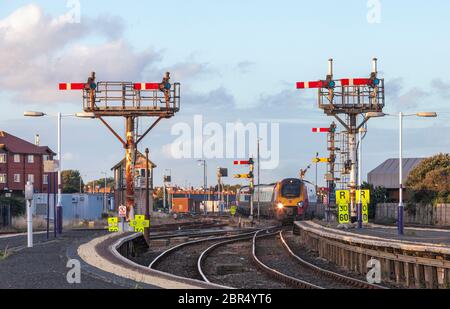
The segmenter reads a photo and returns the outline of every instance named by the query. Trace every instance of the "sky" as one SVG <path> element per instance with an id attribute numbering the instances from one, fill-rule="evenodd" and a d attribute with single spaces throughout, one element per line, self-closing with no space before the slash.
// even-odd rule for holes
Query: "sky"
<path id="1" fill-rule="evenodd" d="M 0 5 L 0 100 L 3 110 L 0 116 L 0 129 L 30 141 L 39 133 L 42 145 L 47 145 L 56 150 L 56 117 L 23 118 L 23 112 L 29 110 L 43 111 L 51 115 L 58 113 L 71 114 L 81 111 L 81 94 L 76 92 L 58 92 L 57 83 L 84 81 L 91 71 L 95 71 L 99 80 L 159 81 L 165 71 L 170 71 L 173 80 L 182 84 L 181 111 L 172 119 L 164 120 L 143 141 L 139 149 L 149 148 L 152 160 L 158 166 L 155 172 L 155 184 L 161 184 L 163 174 L 170 168 L 175 184 L 201 186 L 204 179 L 196 158 L 176 159 L 170 149 L 179 136 L 172 134 L 175 128 L 184 123 L 191 127 L 194 136 L 194 116 L 202 116 L 205 127 L 225 128 L 227 123 L 279 125 L 279 163 L 276 168 L 261 171 L 261 183 L 268 183 L 287 177 L 296 177 L 300 168 L 308 166 L 317 152 L 326 157 L 325 136 L 311 133 L 311 127 L 329 126 L 332 120 L 317 107 L 315 91 L 300 91 L 295 89 L 295 82 L 322 79 L 326 74 L 328 57 L 334 59 L 334 73 L 336 78 L 369 76 L 371 58 L 378 57 L 380 76 L 386 80 L 386 113 L 437 111 L 440 117 L 434 119 L 408 117 L 405 121 L 404 157 L 424 157 L 450 150 L 450 78 L 447 71 L 450 66 L 450 21 L 447 17 L 450 3 L 441 0 L 419 1 L 348 0 L 344 1 L 268 1 L 260 0 L 222 1 L 200 0 L 163 2 L 159 1 L 79 1 L 75 0 L 47 1 L 2 0 Z M 79 169 L 85 180 L 100 178 L 125 155 L 122 146 L 99 121 L 67 117 L 63 119 L 63 169 Z M 387 159 L 398 156 L 398 120 L 395 116 L 370 120 L 363 146 L 363 176 Z M 215 183 L 215 169 L 219 166 L 228 167 L 230 175 L 246 171 L 232 166 L 232 161 L 241 157 L 223 158 L 207 158 L 209 184 Z M 114 118 L 110 123 L 123 133 L 123 120 Z M 140 128 L 150 123 L 152 119 L 141 119 Z M 314 171 L 306 176 L 314 182 Z M 319 174 L 323 174 L 325 166 L 319 166 Z"/>

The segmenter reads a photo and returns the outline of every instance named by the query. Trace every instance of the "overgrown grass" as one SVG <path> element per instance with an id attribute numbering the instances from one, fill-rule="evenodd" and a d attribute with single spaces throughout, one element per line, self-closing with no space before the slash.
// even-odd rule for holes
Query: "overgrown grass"
<path id="1" fill-rule="evenodd" d="M 0 251 L 0 261 L 3 260 L 4 260 L 10 256 L 11 254 L 9 250 L 8 251 L 8 247 L 7 247 L 2 251 Z"/>

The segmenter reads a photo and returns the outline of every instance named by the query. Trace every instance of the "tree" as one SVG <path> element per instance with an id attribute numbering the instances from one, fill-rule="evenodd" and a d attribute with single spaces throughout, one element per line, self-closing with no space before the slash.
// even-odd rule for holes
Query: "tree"
<path id="1" fill-rule="evenodd" d="M 97 186 L 99 189 L 103 189 L 105 186 L 105 178 L 102 178 L 97 180 L 91 181 L 87 184 L 91 186 L 94 185 L 96 190 L 95 191 L 97 190 Z M 107 178 L 106 179 L 106 186 L 112 190 L 114 187 L 114 179 L 113 177 L 109 177 Z"/>
<path id="2" fill-rule="evenodd" d="M 411 172 L 406 182 L 406 186 L 413 202 L 423 203 L 440 202 L 450 202 L 450 154 L 439 154 L 423 161 L 415 168 Z"/>
<path id="3" fill-rule="evenodd" d="M 62 171 L 62 179 L 63 187 L 62 189 L 63 193 L 71 194 L 74 193 L 80 193 L 80 180 L 81 182 L 81 189 L 84 186 L 83 181 L 81 178 L 80 172 L 77 170 L 64 170 L 66 171 Z"/>

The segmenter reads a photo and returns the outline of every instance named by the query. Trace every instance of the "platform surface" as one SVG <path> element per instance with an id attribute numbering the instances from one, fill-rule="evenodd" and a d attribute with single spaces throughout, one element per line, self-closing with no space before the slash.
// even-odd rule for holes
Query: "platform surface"
<path id="1" fill-rule="evenodd" d="M 447 247 L 450 248 L 450 230 L 429 228 L 405 228 L 403 236 L 399 236 L 396 227 L 371 224 L 365 225 L 363 229 L 351 228 L 347 229 L 343 228 L 338 228 L 338 223 L 329 223 L 322 221 L 312 221 L 312 223 L 334 231 L 339 234 L 346 235 L 350 234 L 374 237 L 385 240 L 391 240 L 399 242 L 407 242 L 421 244 L 429 244 Z"/>

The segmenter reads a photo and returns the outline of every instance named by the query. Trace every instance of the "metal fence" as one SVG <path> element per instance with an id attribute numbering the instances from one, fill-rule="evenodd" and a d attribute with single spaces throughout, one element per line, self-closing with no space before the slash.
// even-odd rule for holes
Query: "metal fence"
<path id="1" fill-rule="evenodd" d="M 404 219 L 405 223 L 409 224 L 443 226 L 450 226 L 450 204 L 426 205 L 421 205 L 406 205 Z M 397 218 L 398 210 L 398 204 L 386 203 L 388 204 L 378 204 L 376 208 L 376 221 L 379 222 L 390 220 L 394 222 Z"/>

